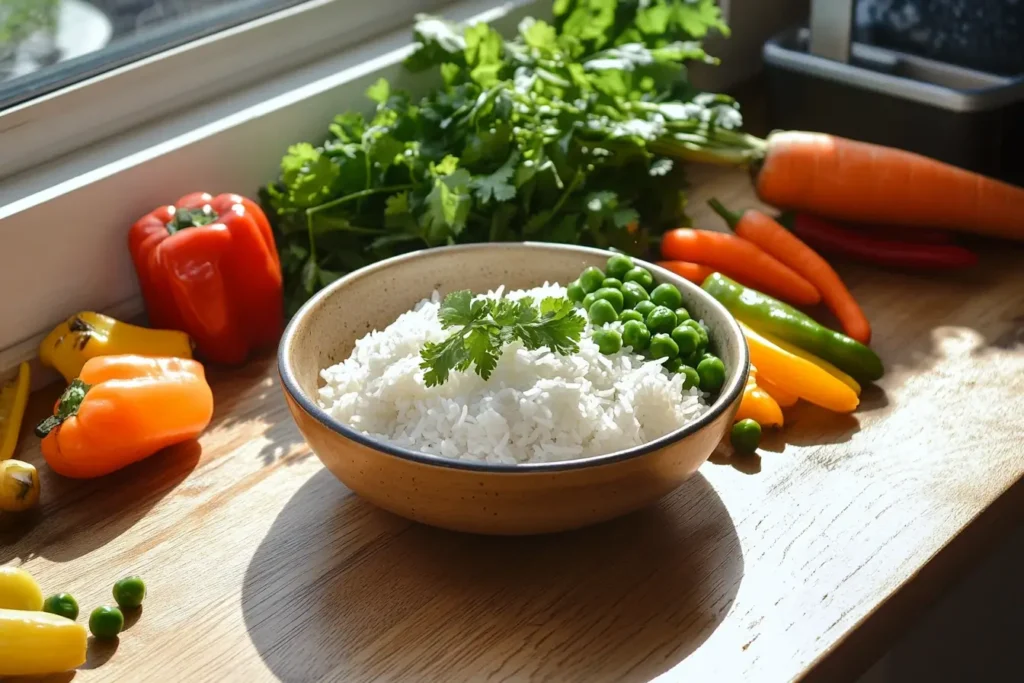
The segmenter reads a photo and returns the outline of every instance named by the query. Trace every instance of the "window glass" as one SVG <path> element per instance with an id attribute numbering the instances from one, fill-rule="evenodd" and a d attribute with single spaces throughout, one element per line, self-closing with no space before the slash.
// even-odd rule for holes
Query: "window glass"
<path id="1" fill-rule="evenodd" d="M 291 5 L 299 4 L 302 0 L 0 0 L 0 110 L 164 50 Z"/>

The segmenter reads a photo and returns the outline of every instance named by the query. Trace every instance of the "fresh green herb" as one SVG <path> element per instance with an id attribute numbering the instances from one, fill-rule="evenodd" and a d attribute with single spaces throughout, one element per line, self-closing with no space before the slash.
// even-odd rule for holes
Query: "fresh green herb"
<path id="1" fill-rule="evenodd" d="M 404 64 L 410 72 L 438 71 L 444 86 L 417 100 L 381 79 L 366 91 L 376 108 L 369 117 L 354 111 L 336 116 L 322 145 L 302 143 L 291 146 L 282 160 L 278 179 L 261 190 L 261 200 L 273 225 L 285 276 L 289 314 L 320 288 L 345 273 L 390 256 L 427 247 L 470 242 L 535 240 L 590 245 L 638 255 L 649 251 L 664 230 L 687 224 L 682 160 L 744 162 L 760 153 L 762 143 L 735 130 L 742 123 L 735 101 L 724 95 L 697 93 L 685 79 L 687 62 L 715 63 L 698 42 L 710 31 L 727 31 L 712 0 L 556 0 L 554 25 L 528 18 L 520 23 L 517 36 L 508 40 L 484 23 L 466 27 L 421 15 L 413 31 L 418 46 Z"/>
<path id="2" fill-rule="evenodd" d="M 480 298 L 475 299 L 469 290 L 460 290 L 447 295 L 442 302 L 438 315 L 443 328 L 458 328 L 444 341 L 437 343 L 427 343 L 421 351 L 421 368 L 425 370 L 424 379 L 427 387 L 443 384 L 453 370 L 465 371 L 472 367 L 485 381 L 489 378 L 497 363 L 504 346 L 516 340 L 531 350 L 546 346 L 553 352 L 565 355 L 578 351 L 578 341 L 587 322 L 575 311 L 573 302 L 566 298 L 549 297 L 542 300 L 539 309 L 531 298 L 525 297 L 517 300 Z"/>

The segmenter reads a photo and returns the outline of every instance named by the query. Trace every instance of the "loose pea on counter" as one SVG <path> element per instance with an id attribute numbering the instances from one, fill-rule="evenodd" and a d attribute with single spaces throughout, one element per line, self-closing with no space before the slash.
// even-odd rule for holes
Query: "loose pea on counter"
<path id="1" fill-rule="evenodd" d="M 59 593 L 49 596 L 43 603 L 42 611 L 61 616 L 72 620 L 76 620 L 79 614 L 79 606 L 75 598 L 71 595 L 67 593 Z"/>
<path id="2" fill-rule="evenodd" d="M 753 453 L 758 447 L 760 442 L 762 431 L 760 425 L 752 419 L 744 419 L 733 425 L 730 435 L 730 440 L 734 448 L 738 451 L 746 453 Z"/>
<path id="3" fill-rule="evenodd" d="M 124 618 L 123 614 L 119 608 L 111 606 L 102 606 L 94 609 L 89 618 L 89 629 L 96 638 L 102 640 L 107 640 L 116 638 L 124 628 Z"/>
<path id="4" fill-rule="evenodd" d="M 125 609 L 134 609 L 141 606 L 146 595 L 146 587 L 144 581 L 138 576 L 128 576 L 117 581 L 114 586 L 112 591 L 114 599 L 120 608 Z"/>

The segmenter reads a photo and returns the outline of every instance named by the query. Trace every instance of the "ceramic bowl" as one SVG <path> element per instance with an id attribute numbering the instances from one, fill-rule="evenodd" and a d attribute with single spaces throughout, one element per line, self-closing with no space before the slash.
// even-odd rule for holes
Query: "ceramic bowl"
<path id="1" fill-rule="evenodd" d="M 488 291 L 503 284 L 510 289 L 529 289 L 546 281 L 566 283 L 590 264 L 603 268 L 610 254 L 596 249 L 536 243 L 504 243 L 450 247 L 414 252 L 361 269 L 331 284 L 308 302 L 289 323 L 279 348 L 279 369 L 289 409 L 308 444 L 333 474 L 355 493 L 378 506 L 409 519 L 447 529 L 488 534 L 529 534 L 568 530 L 611 519 L 650 504 L 675 489 L 699 468 L 730 428 L 744 387 L 749 365 L 747 348 L 737 323 L 721 305 L 695 285 L 655 265 L 638 262 L 652 271 L 656 281 L 676 284 L 694 318 L 703 320 L 726 367 L 726 381 L 716 401 L 700 418 L 678 430 L 637 448 L 566 462 L 507 465 L 467 462 L 416 452 L 380 442 L 340 423 L 316 405 L 321 370 L 349 357 L 355 341 L 374 329 L 382 329 L 436 289 L 443 295 L 454 290 Z"/>

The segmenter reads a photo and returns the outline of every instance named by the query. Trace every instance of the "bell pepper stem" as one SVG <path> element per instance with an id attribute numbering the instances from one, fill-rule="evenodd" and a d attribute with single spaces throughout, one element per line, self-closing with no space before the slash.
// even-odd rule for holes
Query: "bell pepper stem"
<path id="1" fill-rule="evenodd" d="M 736 212 L 731 211 L 724 206 L 718 199 L 713 197 L 706 202 L 712 209 L 726 221 L 730 228 L 735 229 L 742 217 L 742 215 Z"/>
<path id="2" fill-rule="evenodd" d="M 56 414 L 44 419 L 35 429 L 36 436 L 43 438 L 69 418 L 77 414 L 81 404 L 91 387 L 80 379 L 75 378 L 70 384 L 62 395 L 58 403 Z"/>

